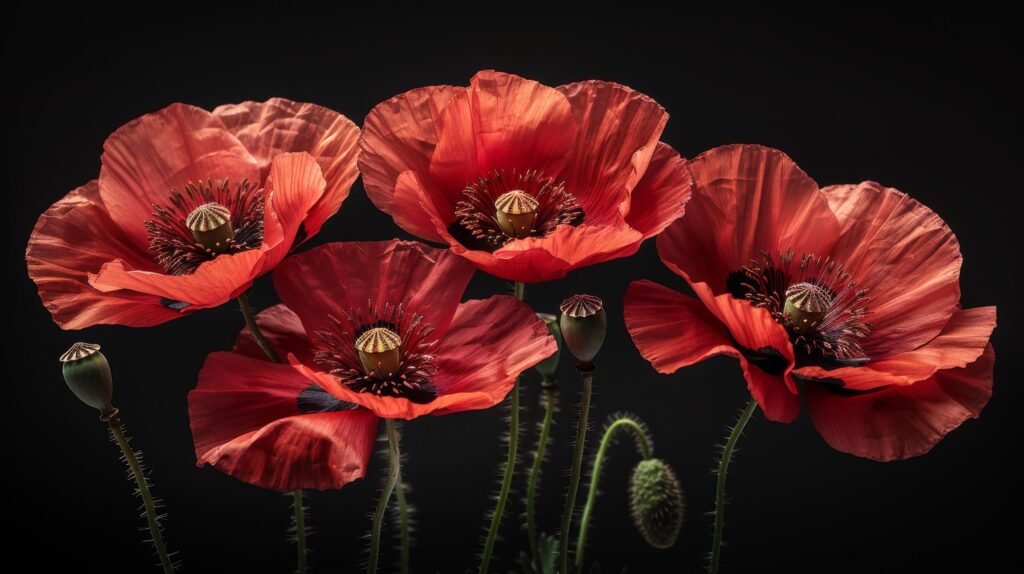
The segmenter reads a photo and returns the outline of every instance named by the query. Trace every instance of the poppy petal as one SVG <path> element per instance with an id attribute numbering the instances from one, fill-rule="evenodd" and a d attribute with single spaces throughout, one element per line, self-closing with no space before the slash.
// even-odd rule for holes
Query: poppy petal
<path id="1" fill-rule="evenodd" d="M 672 270 L 690 281 L 707 283 L 716 294 L 725 293 L 727 277 L 764 252 L 772 254 L 792 249 L 796 254 L 828 254 L 839 235 L 839 224 L 815 182 L 781 151 L 756 145 L 730 145 L 709 150 L 686 164 L 694 180 L 694 193 L 686 207 L 686 213 L 658 237 L 657 245 L 661 259 Z"/>
<path id="2" fill-rule="evenodd" d="M 261 333 L 273 349 L 282 357 L 290 353 L 294 355 L 305 364 L 313 364 L 314 358 L 314 350 L 297 315 L 283 304 L 277 304 L 258 313 L 255 318 Z M 267 360 L 267 356 L 251 337 L 249 327 L 244 327 L 237 337 L 232 352 L 253 358 Z"/>
<path id="3" fill-rule="evenodd" d="M 563 171 L 576 139 L 577 128 L 569 102 L 560 92 L 537 82 L 513 75 L 494 71 L 481 71 L 473 77 L 468 90 L 455 93 L 442 111 L 436 125 L 438 140 L 430 161 L 429 174 L 446 199 L 452 212 L 466 184 L 495 169 L 510 171 L 539 170 L 553 177 Z"/>
<path id="4" fill-rule="evenodd" d="M 692 194 L 692 180 L 685 160 L 670 146 L 663 143 L 659 143 L 643 177 L 637 184 L 631 195 L 631 206 L 625 220 L 629 226 L 640 231 L 645 239 L 655 236 L 684 214 L 685 206 Z"/>
<path id="5" fill-rule="evenodd" d="M 264 102 L 248 102 L 220 106 L 212 112 L 258 161 L 262 180 L 269 175 L 272 160 L 278 155 L 287 152 L 305 152 L 310 154 L 320 166 L 326 185 L 324 192 L 303 223 L 306 238 L 318 233 L 325 221 L 339 210 L 357 176 L 356 159 L 358 149 L 359 129 L 352 121 L 335 111 L 312 103 L 301 103 L 282 98 L 272 98 Z"/>
<path id="6" fill-rule="evenodd" d="M 274 274 L 275 287 L 283 302 L 300 317 L 308 335 L 313 339 L 316 331 L 324 327 L 330 315 L 338 317 L 355 308 L 364 308 L 369 301 L 378 306 L 404 304 L 408 311 L 422 315 L 434 329 L 437 337 L 443 337 L 458 306 L 459 301 L 474 271 L 473 265 L 446 250 L 434 249 L 420 243 L 393 240 L 377 242 L 354 242 L 326 244 L 286 259 Z"/>
<path id="7" fill-rule="evenodd" d="M 429 86 L 404 93 L 377 105 L 366 118 L 360 139 L 358 165 L 367 194 L 376 207 L 393 216 L 402 227 L 416 236 L 437 240 L 432 234 L 432 227 L 410 227 L 398 218 L 407 219 L 411 216 L 401 204 L 396 205 L 394 198 L 399 175 L 411 171 L 423 177 L 429 173 L 429 160 L 438 141 L 437 124 L 442 110 L 455 93 L 465 92 L 466 88 L 447 86 Z M 428 178 L 424 178 L 423 185 L 434 185 Z M 420 211 L 413 206 L 413 214 Z"/>
<path id="8" fill-rule="evenodd" d="M 257 276 L 272 270 L 284 258 L 294 245 L 295 238 L 303 222 L 325 192 L 326 181 L 316 160 L 306 152 L 280 154 L 274 158 L 267 181 L 267 211 L 275 216 L 273 220 L 268 216 L 265 228 L 265 245 L 269 248 L 261 260 L 261 269 L 257 272 Z M 269 229 L 273 223 L 281 235 L 274 235 Z"/>
<path id="9" fill-rule="evenodd" d="M 147 264 L 147 254 L 123 234 L 111 219 L 99 195 L 97 181 L 93 180 L 69 193 L 40 216 L 30 237 L 26 251 L 29 277 L 36 283 L 41 300 L 59 326 L 64 329 L 80 329 L 98 324 L 119 324 L 131 326 L 152 326 L 180 317 L 181 313 L 161 304 L 158 296 L 126 291 L 102 292 L 89 285 L 89 274 L 100 270 L 104 264 L 118 258 L 127 259 L 141 266 Z"/>
<path id="10" fill-rule="evenodd" d="M 577 197 L 584 209 L 589 222 L 599 224 L 613 223 L 630 211 L 629 195 L 645 173 L 668 119 L 668 114 L 658 103 L 644 94 L 615 83 L 591 80 L 564 85 L 557 88 L 567 98 L 579 128 L 568 164 L 562 176 L 567 185 L 567 189 Z"/>
<path id="11" fill-rule="evenodd" d="M 258 181 L 259 171 L 257 161 L 215 116 L 203 109 L 185 104 L 173 104 L 162 110 L 136 118 L 110 135 L 104 144 L 99 179 L 100 194 L 112 218 L 137 245 L 148 246 L 145 222 L 153 218 L 153 204 L 162 205 L 169 203 L 171 189 L 181 189 L 190 182 L 228 179 L 233 182 Z"/>
<path id="12" fill-rule="evenodd" d="M 231 353 L 212 353 L 201 370 L 197 388 L 189 393 L 189 416 L 196 448 L 197 466 L 209 464 L 242 481 L 266 488 L 283 491 L 305 488 L 327 489 L 337 488 L 364 476 L 376 435 L 377 418 L 365 408 L 313 414 L 300 414 L 297 397 L 313 383 L 287 365 L 280 365 Z"/>
<path id="13" fill-rule="evenodd" d="M 727 330 L 707 309 L 700 300 L 646 280 L 632 282 L 626 292 L 624 303 L 624 316 L 627 329 L 634 343 L 643 357 L 649 361 L 658 372 L 668 374 L 716 355 L 736 351 Z"/>
<path id="14" fill-rule="evenodd" d="M 977 360 L 988 344 L 992 332 L 996 325 L 996 307 L 985 307 L 957 311 L 936 338 L 918 349 L 879 359 L 858 367 L 846 367 L 828 370 L 814 365 L 794 369 L 794 374 L 805 380 L 817 380 L 837 384 L 848 390 L 868 390 L 890 385 L 909 385 L 929 377 L 941 370 L 965 367 Z"/>
<path id="15" fill-rule="evenodd" d="M 991 397 L 995 354 L 990 344 L 978 359 L 965 367 L 938 371 L 931 377 L 908 386 L 893 386 L 852 394 L 821 384 L 809 384 L 805 386 L 808 408 L 815 426 L 826 441 L 837 450 L 878 461 L 888 461 L 904 459 L 925 454 L 947 434 L 969 418 L 977 418 Z"/>
<path id="16" fill-rule="evenodd" d="M 886 356 L 915 349 L 937 336 L 957 307 L 960 297 L 959 278 L 962 259 L 956 237 L 937 214 L 900 191 L 871 182 L 827 187 L 822 191 L 842 224 L 842 234 L 832 256 L 869 293 L 869 320 L 873 328 L 871 335 L 863 341 L 863 349 L 872 357 Z"/>

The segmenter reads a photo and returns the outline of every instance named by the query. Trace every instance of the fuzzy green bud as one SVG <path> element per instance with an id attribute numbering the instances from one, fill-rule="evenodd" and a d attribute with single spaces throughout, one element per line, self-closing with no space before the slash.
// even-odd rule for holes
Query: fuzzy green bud
<path id="1" fill-rule="evenodd" d="M 607 326 L 607 319 L 602 300 L 592 295 L 580 294 L 569 297 L 561 303 L 561 311 L 560 326 L 565 345 L 578 360 L 581 368 L 592 367 L 592 363 L 602 346 L 605 338 Z"/>
<path id="2" fill-rule="evenodd" d="M 537 313 L 537 316 L 544 322 L 553 338 L 555 339 L 558 349 L 554 354 L 537 364 L 534 368 L 543 378 L 545 382 L 554 381 L 556 378 L 556 373 L 563 344 L 561 331 L 558 319 L 555 315 L 543 313 Z"/>
<path id="3" fill-rule="evenodd" d="M 59 359 L 62 364 L 64 378 L 70 390 L 84 403 L 100 411 L 102 420 L 108 420 L 117 415 L 117 409 L 111 404 L 113 388 L 112 377 L 108 361 L 101 352 L 98 344 L 78 342 L 71 346 Z"/>
<path id="4" fill-rule="evenodd" d="M 630 509 L 634 524 L 647 543 L 656 548 L 667 549 L 674 545 L 680 532 L 685 513 L 685 501 L 684 494 L 676 474 L 667 463 L 659 459 L 650 458 L 639 462 L 633 472 L 629 487 Z"/>

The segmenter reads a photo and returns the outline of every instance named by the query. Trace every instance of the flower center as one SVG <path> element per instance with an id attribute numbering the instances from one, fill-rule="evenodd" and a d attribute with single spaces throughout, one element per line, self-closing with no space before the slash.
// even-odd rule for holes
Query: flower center
<path id="1" fill-rule="evenodd" d="M 257 248 L 263 243 L 264 223 L 264 193 L 262 189 L 251 185 L 246 180 L 232 188 L 227 180 L 188 183 L 182 191 L 171 190 L 169 203 L 165 205 L 154 205 L 153 219 L 145 223 L 151 251 L 156 261 L 171 275 L 184 275 L 192 273 L 203 263 L 223 253 L 235 253 Z"/>
<path id="2" fill-rule="evenodd" d="M 510 176 L 503 170 L 495 170 L 467 185 L 463 191 L 464 199 L 455 205 L 456 221 L 463 231 L 469 234 L 472 246 L 491 252 L 514 240 L 547 235 L 560 225 L 580 225 L 585 214 L 574 196 L 566 191 L 564 182 L 558 182 L 536 170 L 512 171 Z"/>
<path id="3" fill-rule="evenodd" d="M 788 251 L 775 257 L 767 253 L 730 275 L 727 282 L 730 293 L 768 311 L 776 321 L 785 326 L 789 332 L 795 348 L 812 357 L 847 365 L 865 364 L 870 359 L 861 347 L 861 341 L 871 333 L 871 325 L 864 321 L 869 312 L 865 305 L 868 301 L 867 290 L 857 288 L 857 282 L 833 259 L 804 254 L 795 265 L 793 251 Z"/>
<path id="4" fill-rule="evenodd" d="M 340 382 L 356 392 L 371 393 L 378 396 L 403 397 L 418 403 L 431 402 L 438 392 L 429 379 L 436 373 L 435 356 L 430 352 L 439 342 L 429 337 L 434 329 L 425 322 L 422 315 L 407 312 L 404 305 L 385 304 L 382 308 L 370 303 L 365 308 L 351 309 L 338 318 L 329 315 L 327 328 L 316 332 L 320 344 L 316 354 L 316 361 L 319 366 L 339 378 Z"/>

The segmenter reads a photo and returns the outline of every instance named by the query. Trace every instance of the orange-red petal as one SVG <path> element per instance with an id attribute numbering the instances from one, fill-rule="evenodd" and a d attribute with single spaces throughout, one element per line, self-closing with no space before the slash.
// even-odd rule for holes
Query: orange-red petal
<path id="1" fill-rule="evenodd" d="M 325 190 L 304 221 L 305 237 L 310 237 L 319 231 L 325 221 L 339 210 L 357 176 L 356 158 L 358 151 L 359 129 L 352 121 L 335 111 L 312 103 L 301 103 L 282 98 L 272 98 L 264 102 L 248 102 L 219 106 L 212 112 L 257 160 L 263 181 L 267 178 L 274 158 L 281 153 L 294 152 L 308 152 L 319 165 L 326 183 Z"/>
<path id="2" fill-rule="evenodd" d="M 686 207 L 686 213 L 657 238 L 658 250 L 664 263 L 671 269 L 690 281 L 707 283 L 716 294 L 725 292 L 727 276 L 764 252 L 774 254 L 791 249 L 797 254 L 829 254 L 839 234 L 839 224 L 815 182 L 781 151 L 756 145 L 729 145 L 706 151 L 686 165 L 694 179 L 694 192 Z"/>
<path id="3" fill-rule="evenodd" d="M 937 337 L 918 349 L 878 359 L 859 367 L 844 367 L 836 369 L 826 369 L 812 365 L 795 369 L 794 374 L 805 380 L 825 380 L 832 384 L 840 384 L 847 390 L 868 390 L 891 385 L 909 385 L 929 377 L 941 370 L 965 367 L 977 360 L 988 344 L 992 332 L 996 325 L 996 307 L 984 307 L 956 311 L 942 331 Z"/>
<path id="4" fill-rule="evenodd" d="M 927 453 L 946 435 L 969 418 L 977 418 L 991 396 L 995 354 L 990 344 L 978 359 L 965 367 L 938 371 L 931 377 L 908 386 L 893 386 L 852 394 L 833 389 L 823 384 L 808 384 L 805 388 L 809 412 L 818 431 L 832 447 L 844 452 L 879 461 L 889 461 L 909 458 Z"/>
<path id="5" fill-rule="evenodd" d="M 228 179 L 235 183 L 246 179 L 259 183 L 258 162 L 219 119 L 206 110 L 185 104 L 173 104 L 162 110 L 136 118 L 110 135 L 104 144 L 99 179 L 100 193 L 113 221 L 138 245 L 144 247 L 148 245 L 144 223 L 152 218 L 153 204 L 162 205 L 169 203 L 171 188 L 181 190 L 188 182 Z"/>
<path id="6" fill-rule="evenodd" d="M 255 318 L 257 324 L 263 336 L 281 358 L 290 354 L 294 355 L 305 364 L 312 364 L 314 360 L 314 350 L 297 315 L 283 304 L 277 304 L 258 313 Z M 251 337 L 250 328 L 244 327 L 237 337 L 232 351 L 239 354 L 253 358 L 267 360 L 267 356 Z"/>
<path id="7" fill-rule="evenodd" d="M 539 170 L 553 176 L 561 173 L 567 162 L 576 138 L 577 128 L 569 102 L 560 92 L 537 82 L 510 74 L 490 70 L 479 72 L 473 77 L 467 90 L 455 93 L 441 112 L 436 124 L 438 140 L 430 159 L 429 175 L 452 211 L 467 184 L 495 169 L 510 171 Z"/>
<path id="8" fill-rule="evenodd" d="M 867 319 L 873 327 L 872 334 L 861 343 L 868 355 L 874 357 L 887 356 L 916 349 L 938 335 L 957 307 L 960 299 L 959 277 L 962 259 L 956 237 L 937 214 L 900 191 L 871 182 L 865 182 L 858 185 L 843 185 L 824 188 L 823 193 L 842 225 L 842 234 L 833 252 L 833 258 L 844 266 L 861 288 L 868 289 L 870 314 Z"/>
<path id="9" fill-rule="evenodd" d="M 26 249 L 29 276 L 37 285 L 41 300 L 59 326 L 65 329 L 79 329 L 98 324 L 119 324 L 133 326 L 153 326 L 179 317 L 181 313 L 161 304 L 158 296 L 124 290 L 105 292 L 93 288 L 89 282 L 89 274 L 100 270 L 104 264 L 119 258 L 144 266 L 148 260 L 147 254 L 128 238 L 110 218 L 98 192 L 98 183 L 94 180 L 72 191 L 42 214 L 35 225 Z"/>
<path id="10" fill-rule="evenodd" d="M 197 388 L 189 393 L 189 415 L 196 449 L 197 465 L 210 464 L 244 482 L 280 491 L 308 488 L 324 489 L 337 488 L 364 476 L 376 435 L 377 417 L 365 409 L 358 409 L 312 414 L 299 414 L 298 395 L 314 383 L 290 367 L 232 353 L 212 353 L 201 370 Z"/>
<path id="11" fill-rule="evenodd" d="M 632 191 L 630 198 L 630 208 L 625 220 L 628 225 L 642 233 L 645 240 L 660 233 L 684 214 L 685 207 L 692 195 L 692 178 L 687 167 L 687 162 L 669 144 L 659 143 L 643 176 Z"/>
<path id="12" fill-rule="evenodd" d="M 299 316 L 308 334 L 312 335 L 327 324 L 329 315 L 339 317 L 353 309 L 362 309 L 370 302 L 378 306 L 404 304 L 408 312 L 423 315 L 439 337 L 447 330 L 463 292 L 474 271 L 472 265 L 447 250 L 435 249 L 420 243 L 392 240 L 377 242 L 356 242 L 327 244 L 288 258 L 282 263 L 274 274 L 275 287 L 283 302 Z"/>
<path id="13" fill-rule="evenodd" d="M 260 267 L 256 272 L 256 277 L 274 269 L 293 247 L 300 227 L 324 195 L 327 183 L 317 161 L 310 155 L 304 152 L 279 154 L 273 159 L 266 185 L 267 192 L 264 237 L 264 246 L 266 250 L 260 261 Z"/>
<path id="14" fill-rule="evenodd" d="M 589 222 L 600 224 L 615 223 L 630 211 L 630 193 L 644 175 L 668 118 L 667 112 L 653 99 L 628 87 L 609 82 L 590 80 L 557 87 L 569 102 L 578 130 L 568 163 L 560 178 L 566 181 L 567 189 L 576 196 L 583 207 Z"/>

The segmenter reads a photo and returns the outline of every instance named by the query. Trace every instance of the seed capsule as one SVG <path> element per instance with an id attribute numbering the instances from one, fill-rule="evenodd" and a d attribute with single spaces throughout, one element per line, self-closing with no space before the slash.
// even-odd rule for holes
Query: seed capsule
<path id="1" fill-rule="evenodd" d="M 518 239 L 529 237 L 533 230 L 537 216 L 536 211 L 539 205 L 538 200 L 521 190 L 514 190 L 503 194 L 495 202 L 496 218 L 503 232 L 510 237 Z"/>
<path id="2" fill-rule="evenodd" d="M 554 354 L 535 365 L 535 369 L 543 378 L 545 382 L 554 381 L 556 378 L 556 373 L 563 343 L 561 331 L 558 319 L 555 315 L 543 313 L 537 313 L 537 315 L 545 324 L 556 342 L 558 349 Z"/>
<path id="3" fill-rule="evenodd" d="M 101 352 L 98 344 L 79 342 L 71 346 L 59 359 L 62 364 L 63 375 L 69 389 L 84 403 L 100 411 L 102 420 L 107 420 L 117 415 L 117 409 L 112 406 L 112 377 L 108 361 Z"/>
<path id="4" fill-rule="evenodd" d="M 196 242 L 216 253 L 222 253 L 230 247 L 234 235 L 231 223 L 231 212 L 227 207 L 216 202 L 209 202 L 194 209 L 186 218 L 186 225 L 190 230 Z"/>
<path id="5" fill-rule="evenodd" d="M 602 300 L 592 295 L 580 294 L 568 298 L 562 302 L 561 307 L 562 314 L 560 320 L 560 326 L 565 345 L 583 366 L 591 366 L 593 360 L 601 349 L 605 338 L 607 326 L 607 319 Z"/>
<path id="6" fill-rule="evenodd" d="M 824 318 L 831 304 L 831 299 L 826 291 L 820 287 L 811 283 L 803 282 L 789 286 L 786 291 L 786 299 L 783 311 L 790 316 L 792 331 L 797 334 L 804 334 L 820 323 Z"/>
<path id="7" fill-rule="evenodd" d="M 368 330 L 358 337 L 355 343 L 362 364 L 367 375 L 376 373 L 385 377 L 398 371 L 401 363 L 400 349 L 401 345 L 401 339 L 398 334 L 384 327 L 376 327 Z"/>

